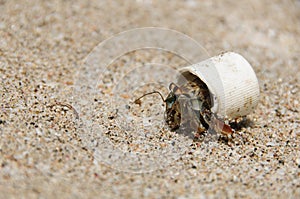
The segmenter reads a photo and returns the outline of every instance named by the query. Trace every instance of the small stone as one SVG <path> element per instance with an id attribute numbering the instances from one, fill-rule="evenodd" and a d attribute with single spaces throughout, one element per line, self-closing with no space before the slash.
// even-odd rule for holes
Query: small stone
<path id="1" fill-rule="evenodd" d="M 266 145 L 268 147 L 273 147 L 279 145 L 273 142 L 267 142 Z"/>

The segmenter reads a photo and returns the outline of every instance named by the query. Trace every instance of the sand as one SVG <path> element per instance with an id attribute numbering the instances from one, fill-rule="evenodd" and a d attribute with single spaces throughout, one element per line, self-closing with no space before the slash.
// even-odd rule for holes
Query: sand
<path id="1" fill-rule="evenodd" d="M 168 2 L 139 0 L 135 1 L 5 1 L 0 1 L 0 161 L 0 198 L 274 198 L 300 198 L 300 105 L 299 98 L 300 34 L 300 1 L 217 1 L 174 1 Z M 228 50 L 242 54 L 252 65 L 259 80 L 261 96 L 257 109 L 247 117 L 246 121 L 236 132 L 232 142 L 228 143 L 223 140 L 202 141 L 168 131 L 163 120 L 164 107 L 158 96 L 150 96 L 143 100 L 141 107 L 130 102 L 133 98 L 153 89 L 160 90 L 164 96 L 169 92 L 165 86 L 174 76 L 166 69 L 183 67 L 189 63 L 170 52 L 146 49 L 129 52 L 108 65 L 101 78 L 84 62 L 89 54 L 100 43 L 119 32 L 142 27 L 162 27 L 176 30 L 191 37 L 206 49 L 208 57 Z M 154 66 L 146 69 L 155 79 L 157 73 L 164 86 L 150 85 L 134 87 L 144 80 L 139 74 L 145 74 L 145 68 L 141 71 L 131 71 L 149 61 L 163 64 L 169 67 Z M 114 47 L 105 49 L 110 53 L 122 46 L 121 42 Z M 141 116 L 155 119 L 146 122 Z M 121 123 L 127 118 L 130 123 Z M 131 92 L 125 90 L 131 85 Z"/>

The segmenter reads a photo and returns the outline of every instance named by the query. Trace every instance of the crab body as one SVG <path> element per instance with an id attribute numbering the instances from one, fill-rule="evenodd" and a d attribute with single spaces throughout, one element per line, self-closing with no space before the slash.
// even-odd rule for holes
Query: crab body
<path id="1" fill-rule="evenodd" d="M 170 129 L 174 131 L 180 128 L 187 128 L 195 129 L 199 132 L 203 132 L 204 130 L 209 128 L 217 132 L 219 132 L 228 137 L 230 137 L 233 131 L 230 126 L 226 124 L 221 120 L 214 114 L 210 110 L 211 106 L 211 102 L 210 95 L 209 91 L 206 85 L 198 79 L 191 80 L 193 81 L 188 81 L 180 87 L 173 83 L 169 85 L 170 92 L 165 100 L 166 105 L 165 116 L 165 120 Z"/>
<path id="2" fill-rule="evenodd" d="M 226 136 L 230 138 L 233 131 L 230 126 L 226 124 L 213 113 L 211 111 L 211 105 L 210 93 L 207 87 L 203 82 L 196 78 L 195 79 L 187 81 L 179 87 L 176 84 L 172 83 L 169 86 L 170 92 L 165 100 L 159 91 L 155 91 L 145 94 L 139 98 L 134 101 L 137 104 L 141 104 L 140 99 L 147 95 L 153 94 L 155 93 L 159 94 L 165 103 L 166 107 L 165 112 L 165 119 L 166 123 L 172 131 L 176 131 L 179 129 L 187 130 L 186 129 L 196 130 L 199 134 L 203 132 L 207 129 L 211 129 L 214 131 L 219 132 Z"/>

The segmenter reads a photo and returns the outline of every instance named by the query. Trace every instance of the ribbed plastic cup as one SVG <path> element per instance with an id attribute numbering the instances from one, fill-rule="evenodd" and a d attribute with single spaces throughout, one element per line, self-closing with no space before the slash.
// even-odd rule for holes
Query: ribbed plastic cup
<path id="1" fill-rule="evenodd" d="M 259 100 L 259 84 L 254 70 L 245 58 L 238 54 L 233 52 L 228 52 L 208 59 L 202 62 L 180 69 L 180 73 L 185 77 L 192 75 L 197 77 L 206 84 L 210 92 L 212 104 L 211 111 L 222 118 L 233 119 L 247 115 L 253 111 L 257 105 Z"/>

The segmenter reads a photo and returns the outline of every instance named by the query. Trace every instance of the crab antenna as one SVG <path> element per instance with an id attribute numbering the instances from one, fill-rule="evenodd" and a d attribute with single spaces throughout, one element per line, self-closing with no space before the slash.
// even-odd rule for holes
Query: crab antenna
<path id="1" fill-rule="evenodd" d="M 152 91 L 154 92 L 150 92 L 143 95 L 134 101 L 134 103 L 139 103 L 139 100 L 144 97 L 148 95 L 154 94 L 155 93 L 159 94 L 162 100 L 165 101 L 162 95 L 159 91 Z"/>

